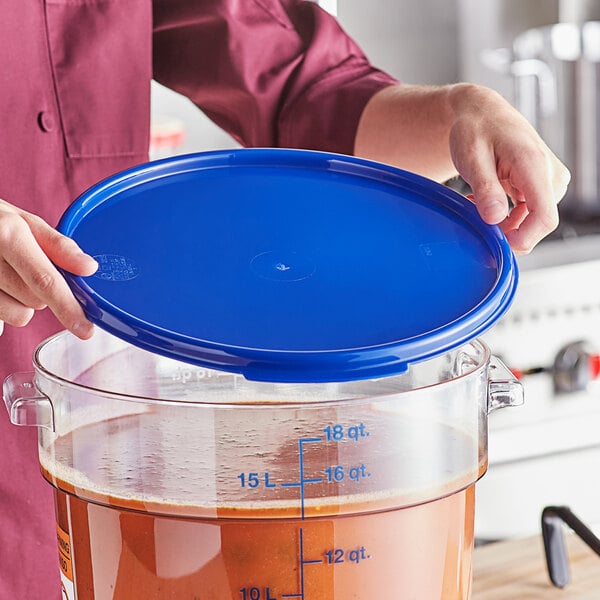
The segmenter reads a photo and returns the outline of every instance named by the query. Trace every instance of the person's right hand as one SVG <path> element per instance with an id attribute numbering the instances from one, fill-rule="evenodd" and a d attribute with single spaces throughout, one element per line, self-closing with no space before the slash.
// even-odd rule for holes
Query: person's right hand
<path id="1" fill-rule="evenodd" d="M 65 327 L 82 340 L 89 338 L 93 332 L 93 326 L 86 318 L 81 307 L 74 297 L 66 282 L 54 265 L 79 276 L 91 276 L 98 268 L 96 261 L 80 249 L 75 242 L 59 233 L 39 217 L 0 200 L 0 335 L 5 323 L 18 327 L 25 326 L 31 319 L 35 311 L 48 307 Z"/>

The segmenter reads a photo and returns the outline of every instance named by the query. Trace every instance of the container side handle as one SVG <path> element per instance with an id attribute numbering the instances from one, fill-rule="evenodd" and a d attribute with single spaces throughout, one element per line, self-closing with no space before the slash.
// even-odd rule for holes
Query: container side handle
<path id="1" fill-rule="evenodd" d="M 14 373 L 6 378 L 3 385 L 3 398 L 12 423 L 21 426 L 33 426 L 42 427 L 54 431 L 54 413 L 52 404 L 49 398 L 40 392 L 33 382 L 34 372 Z"/>
<path id="2" fill-rule="evenodd" d="M 524 402 L 523 386 L 503 362 L 499 358 L 492 356 L 490 360 L 488 375 L 488 414 L 497 409 L 509 406 L 521 406 Z"/>

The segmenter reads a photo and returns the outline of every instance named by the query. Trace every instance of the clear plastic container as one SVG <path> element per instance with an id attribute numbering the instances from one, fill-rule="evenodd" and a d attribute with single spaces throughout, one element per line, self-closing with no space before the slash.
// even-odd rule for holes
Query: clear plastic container
<path id="1" fill-rule="evenodd" d="M 91 341 L 83 342 L 63 331 L 38 347 L 34 359 L 35 374 L 15 374 L 6 379 L 3 392 L 13 424 L 38 426 L 41 470 L 55 489 L 59 545 L 64 592 L 69 600 L 142 600 L 174 598 L 181 600 L 331 600 L 466 599 L 470 598 L 475 483 L 487 466 L 487 416 L 493 408 L 522 403 L 521 386 L 481 341 L 474 341 L 444 355 L 412 366 L 407 374 L 376 380 L 318 384 L 280 384 L 251 382 L 238 375 L 191 366 L 137 348 L 98 330 Z"/>

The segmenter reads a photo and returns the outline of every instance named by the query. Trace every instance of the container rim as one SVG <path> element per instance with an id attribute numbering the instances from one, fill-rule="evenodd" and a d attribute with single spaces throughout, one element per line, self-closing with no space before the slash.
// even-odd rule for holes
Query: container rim
<path id="1" fill-rule="evenodd" d="M 277 407 L 316 407 L 355 404 L 367 401 L 375 401 L 395 395 L 413 393 L 424 390 L 428 390 L 462 380 L 487 367 L 492 356 L 490 348 L 482 339 L 474 338 L 450 352 L 456 352 L 471 345 L 481 357 L 468 371 L 447 380 L 421 386 L 408 390 L 391 391 L 387 389 L 380 394 L 354 397 L 298 401 L 300 400 L 242 400 L 235 402 L 228 402 L 149 397 L 106 390 L 75 382 L 48 369 L 42 363 L 40 355 L 48 346 L 59 338 L 71 335 L 68 331 L 61 331 L 47 338 L 36 347 L 33 357 L 33 365 L 36 376 L 36 386 L 38 387 L 37 376 L 66 388 L 81 391 L 93 396 L 98 396 L 125 402 L 161 405 L 183 405 L 188 406 L 237 409 L 271 409 Z M 340 383 L 346 386 L 363 384 L 367 381 L 382 381 L 402 378 L 405 374 L 341 382 L 335 381 L 326 382 L 320 381 L 312 383 L 264 382 L 248 380 L 242 374 L 201 367 L 204 369 L 243 379 L 253 385 L 259 387 L 275 386 L 279 387 L 322 386 Z M 419 365 L 441 357 L 437 356 L 414 364 Z M 192 368 L 198 365 L 181 362 L 181 364 Z M 125 346 L 130 345 L 119 339 Z"/>

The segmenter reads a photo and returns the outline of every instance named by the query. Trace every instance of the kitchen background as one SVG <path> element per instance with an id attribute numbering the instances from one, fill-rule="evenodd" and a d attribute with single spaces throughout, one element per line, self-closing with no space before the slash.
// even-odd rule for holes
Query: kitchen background
<path id="1" fill-rule="evenodd" d="M 338 16 L 343 27 L 360 43 L 374 63 L 406 82 L 433 84 L 472 81 L 493 87 L 524 112 L 574 174 L 570 195 L 562 205 L 562 223 L 558 231 L 536 248 L 531 255 L 518 258 L 522 277 L 514 304 L 504 319 L 485 337 L 490 347 L 521 377 L 525 389 L 526 405 L 490 415 L 489 471 L 477 486 L 476 537 L 481 542 L 540 533 L 540 512 L 545 505 L 568 505 L 583 521 L 594 527 L 600 526 L 600 486 L 596 485 L 600 466 L 600 336 L 600 188 L 598 170 L 600 146 L 600 22 L 600 0 L 368 0 L 323 0 L 320 4 Z M 155 84 L 152 90 L 154 157 L 177 153 L 235 146 L 234 142 L 185 99 Z"/>

